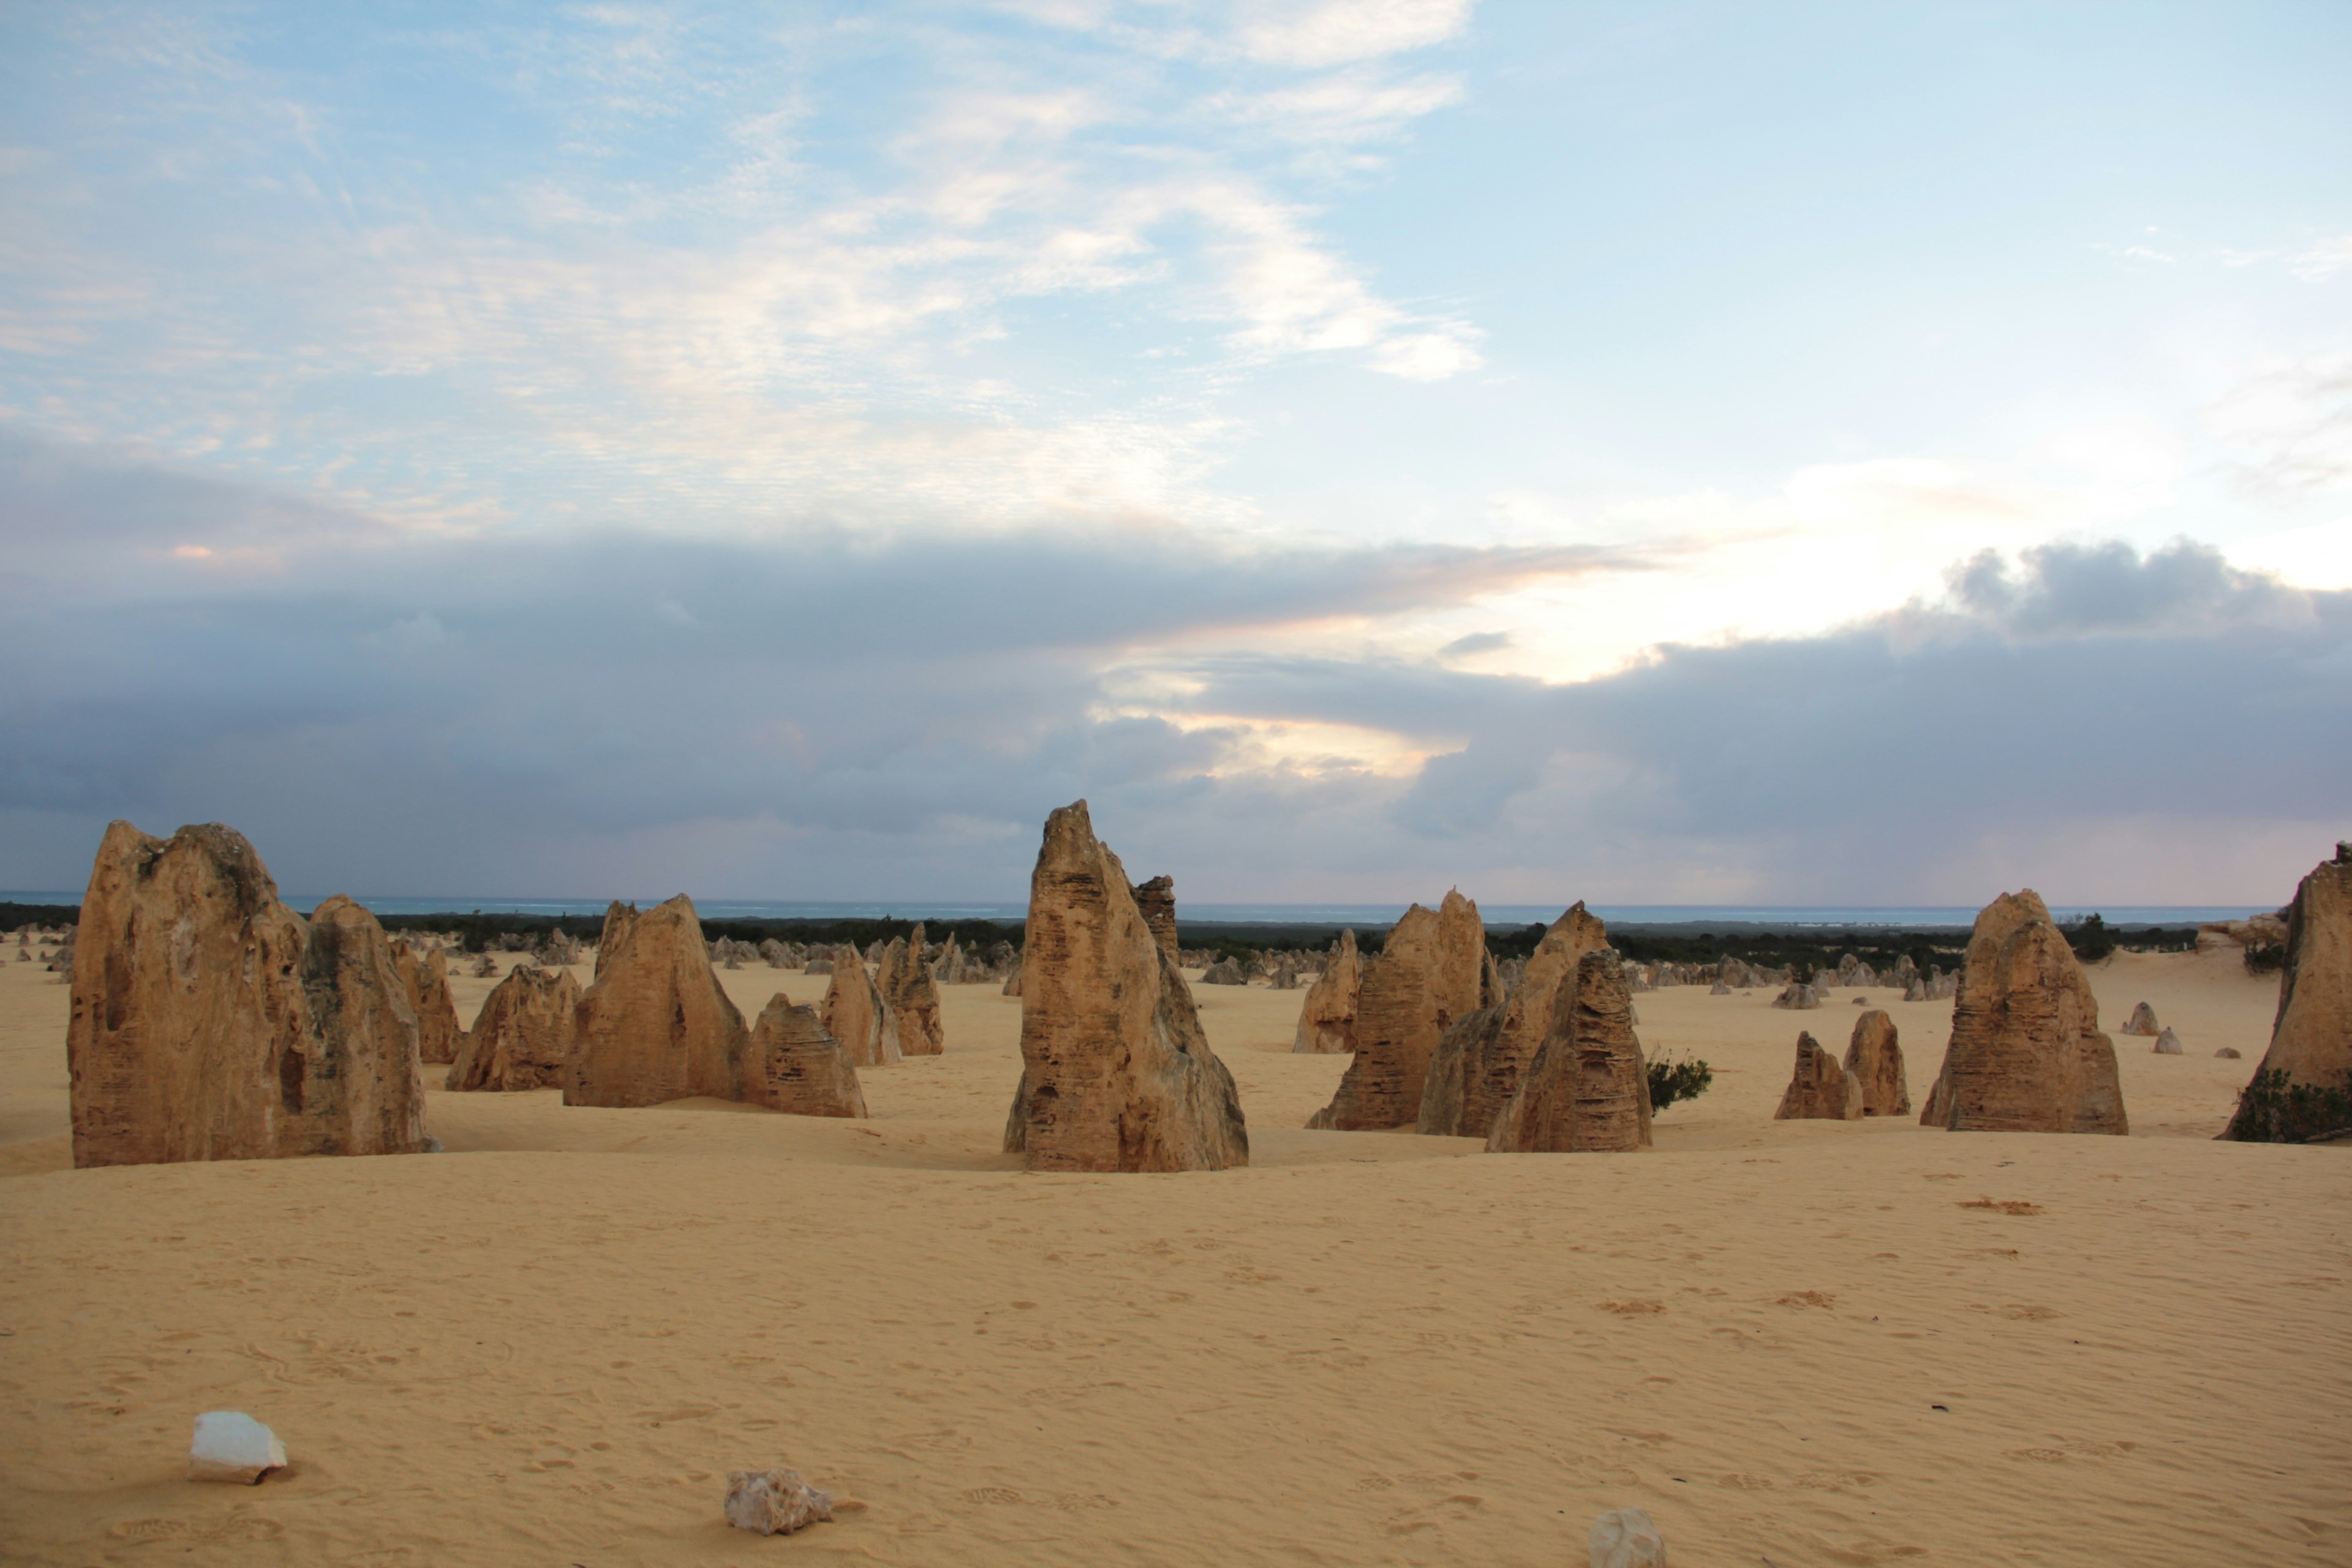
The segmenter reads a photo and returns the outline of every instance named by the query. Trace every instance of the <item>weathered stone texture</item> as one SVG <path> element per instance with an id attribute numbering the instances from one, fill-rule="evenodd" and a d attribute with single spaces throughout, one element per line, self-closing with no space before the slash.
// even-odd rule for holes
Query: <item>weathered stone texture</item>
<path id="1" fill-rule="evenodd" d="M 465 1030 L 460 1026 L 448 984 L 446 952 L 438 947 L 421 956 L 404 942 L 393 943 L 394 959 L 406 994 L 419 1023 L 419 1060 L 425 1065 L 444 1065 L 456 1061 Z"/>
<path id="2" fill-rule="evenodd" d="M 740 1099 L 750 1036 L 741 1015 L 722 989 L 707 952 L 692 901 L 683 894 L 646 911 L 614 906 L 599 945 L 596 978 L 577 1004 L 575 1042 L 563 1084 L 565 1105 L 619 1107 L 647 1106 L 694 1096 Z"/>
<path id="3" fill-rule="evenodd" d="M 1775 1113 L 1774 1120 L 1814 1119 L 1860 1121 L 1865 1114 L 1863 1084 L 1843 1071 L 1835 1058 L 1823 1049 L 1809 1032 L 1800 1032 L 1791 1079 Z"/>
<path id="4" fill-rule="evenodd" d="M 2284 1074 L 2287 1085 L 2322 1092 L 2352 1090 L 2352 844 L 2339 845 L 2335 860 L 2320 865 L 2301 881 L 2287 913 L 2279 1004 L 2270 1044 L 2256 1070 L 2255 1080 L 2271 1072 Z M 2248 1113 L 2242 1107 L 2224 1137 L 2257 1136 Z"/>
<path id="5" fill-rule="evenodd" d="M 855 1066 L 840 1044 L 826 1030 L 814 1007 L 794 1005 L 781 992 L 770 999 L 752 1029 L 742 1099 L 775 1110 L 797 1115 L 862 1118 L 868 1115 Z"/>
<path id="6" fill-rule="evenodd" d="M 824 1030 L 838 1043 L 854 1067 L 873 1067 L 894 1064 L 902 1059 L 895 1031 L 886 1029 L 886 1012 L 879 989 L 853 944 L 839 948 L 833 962 L 828 987 L 818 1012 Z"/>
<path id="7" fill-rule="evenodd" d="M 1025 936 L 1021 1042 L 1024 1068 L 1007 1121 L 1005 1149 L 1025 1154 L 1030 1170 L 1115 1172 L 1212 1170 L 1248 1163 L 1247 1133 L 1232 1075 L 1208 1047 L 1190 990 L 1177 963 L 1149 927 L 1117 856 L 1096 838 L 1084 800 L 1051 814 L 1034 872 Z"/>
<path id="8" fill-rule="evenodd" d="M 1365 966 L 1358 994 L 1353 1056 L 1331 1103 L 1309 1119 L 1307 1127 L 1339 1131 L 1381 1130 L 1416 1122 L 1430 1063 L 1446 1029 L 1484 1002 L 1487 952 L 1475 904 L 1451 890 L 1436 912 L 1414 904 L 1390 931 L 1381 954 Z"/>
<path id="9" fill-rule="evenodd" d="M 562 1087 L 573 1044 L 581 988 L 567 969 L 520 964 L 488 994 L 446 1078 L 446 1089 L 455 1091 L 517 1091 Z"/>
<path id="10" fill-rule="evenodd" d="M 1923 1124 L 1952 1130 L 2124 1134 L 2128 1130 L 2112 1042 L 2097 1027 L 2097 1005 L 2080 964 L 2038 895 L 2028 889 L 1995 899 L 1978 917 L 1958 985 L 1949 1045 L 1921 1118 Z"/>
<path id="11" fill-rule="evenodd" d="M 75 1163 L 79 1166 L 317 1155 L 417 1152 L 425 1144 L 417 1021 L 385 935 L 373 916 L 346 898 L 329 899 L 307 921 L 281 902 L 265 866 L 244 837 L 220 825 L 184 827 L 166 842 L 118 820 L 105 833 L 81 909 L 67 1042 Z"/>
<path id="12" fill-rule="evenodd" d="M 881 953 L 877 986 L 883 1003 L 885 1033 L 904 1057 L 942 1055 L 945 1044 L 936 981 L 923 956 L 925 928 L 919 923 L 908 939 L 894 939 Z"/>
<path id="13" fill-rule="evenodd" d="M 1362 968 L 1352 930 L 1343 931 L 1315 983 L 1307 990 L 1292 1048 L 1295 1054 L 1344 1054 L 1354 1050 L 1354 1030 Z"/>
<path id="14" fill-rule="evenodd" d="M 1895 1025 L 1885 1010 L 1871 1009 L 1857 1019 L 1844 1059 L 1843 1071 L 1860 1084 L 1864 1113 L 1873 1116 L 1908 1115 L 1912 1109 L 1907 1089 L 1907 1075 Z"/>
<path id="15" fill-rule="evenodd" d="M 1554 1011 L 1584 953 L 1608 947 L 1605 926 L 1579 900 L 1547 930 L 1508 996 L 1478 1008 L 1454 1022 L 1441 1037 L 1425 1078 L 1415 1130 L 1424 1134 L 1486 1138 L 1516 1091 L 1528 1066 L 1550 1031 Z M 1490 973 L 1486 986 L 1490 996 L 1501 993 L 1500 974 Z"/>
<path id="16" fill-rule="evenodd" d="M 1605 949 L 1583 953 L 1554 1009 L 1551 1027 L 1486 1142 L 1488 1152 L 1628 1152 L 1651 1146 L 1651 1109 L 1645 1064 L 1633 1026 L 1631 993 L 1615 952 Z"/>
<path id="17" fill-rule="evenodd" d="M 1163 950 L 1173 959 L 1178 953 L 1177 913 L 1172 877 L 1164 874 L 1151 879 L 1135 888 L 1134 897 L 1147 924 Z"/>

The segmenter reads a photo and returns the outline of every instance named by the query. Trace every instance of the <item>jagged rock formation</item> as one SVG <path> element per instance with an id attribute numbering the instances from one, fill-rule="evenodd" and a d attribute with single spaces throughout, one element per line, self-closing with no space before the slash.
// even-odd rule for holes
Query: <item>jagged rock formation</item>
<path id="1" fill-rule="evenodd" d="M 1733 994 L 1733 988 L 1718 977 L 1710 986 L 1709 995 L 1727 995 Z"/>
<path id="2" fill-rule="evenodd" d="M 1920 1002 L 1927 1000 L 1927 987 L 1921 978 L 1915 976 L 1907 985 L 1902 999 L 1906 1002 Z"/>
<path id="3" fill-rule="evenodd" d="M 1582 954 L 1554 1008 L 1551 1027 L 1486 1142 L 1488 1152 L 1628 1152 L 1651 1146 L 1651 1110 L 1645 1065 L 1633 1026 L 1631 996 L 1616 952 L 1606 948 Z"/>
<path id="4" fill-rule="evenodd" d="M 883 1003 L 885 1030 L 902 1056 L 928 1056 L 943 1054 L 944 1039 L 938 993 L 932 973 L 923 958 L 925 929 L 919 923 L 908 939 L 893 939 L 881 953 L 877 985 Z"/>
<path id="5" fill-rule="evenodd" d="M 1246 985 L 1248 978 L 1234 960 L 1229 957 L 1220 959 L 1204 968 L 1202 984 L 1212 985 L 1242 986 Z"/>
<path id="6" fill-rule="evenodd" d="M 1847 1077 L 1860 1085 L 1864 1114 L 1874 1116 L 1908 1115 L 1912 1110 L 1905 1062 L 1899 1045 L 1898 1031 L 1887 1012 L 1874 1008 L 1858 1017 L 1843 1066 Z"/>
<path id="7" fill-rule="evenodd" d="M 1794 1010 L 1816 1009 L 1823 1005 L 1823 997 L 1820 990 L 1806 983 L 1791 981 L 1770 1005 L 1773 1008 Z"/>
<path id="8" fill-rule="evenodd" d="M 1456 1021 L 1441 1037 L 1426 1075 L 1415 1129 L 1422 1134 L 1486 1138 L 1515 1094 L 1526 1068 L 1550 1033 L 1553 1013 L 1584 953 L 1608 947 L 1605 926 L 1579 901 L 1548 928 L 1527 964 L 1520 984 L 1506 998 L 1475 1009 Z"/>
<path id="9" fill-rule="evenodd" d="M 394 961 L 418 1023 L 420 1062 L 428 1065 L 449 1064 L 457 1059 L 464 1035 L 449 988 L 446 953 L 438 947 L 421 956 L 404 942 L 393 944 Z"/>
<path id="10" fill-rule="evenodd" d="M 2112 1042 L 2097 1028 L 2097 1005 L 2079 963 L 2038 895 L 2028 889 L 1997 898 L 1977 918 L 1958 984 L 1950 1041 L 1921 1123 L 1953 1130 L 2125 1134 L 2127 1129 Z"/>
<path id="11" fill-rule="evenodd" d="M 320 904 L 307 921 L 282 902 L 262 861 L 244 837 L 221 825 L 184 827 L 166 842 L 117 820 L 105 832 L 81 909 L 68 1036 L 74 1159 L 77 1167 L 203 1160 L 418 1152 L 425 1143 L 417 1022 L 383 931 L 368 910 L 341 896 Z"/>
<path id="12" fill-rule="evenodd" d="M 2139 1002 L 2118 1032 L 2126 1036 L 2153 1037 L 2160 1034 L 2160 1027 L 2151 1006 L 2146 1001 Z"/>
<path id="13" fill-rule="evenodd" d="M 514 1091 L 562 1087 L 573 1042 L 581 988 L 566 968 L 545 969 L 521 963 L 489 994 L 447 1074 L 445 1088 L 457 1091 Z"/>
<path id="14" fill-rule="evenodd" d="M 1270 988 L 1278 991 L 1294 991 L 1299 988 L 1300 969 L 1295 955 L 1286 952 L 1275 964 L 1269 982 Z"/>
<path id="15" fill-rule="evenodd" d="M 1293 1049 L 1294 1054 L 1346 1054 L 1355 1050 L 1355 1025 L 1362 970 L 1353 930 L 1344 930 L 1303 1003 Z"/>
<path id="16" fill-rule="evenodd" d="M 1775 1113 L 1774 1120 L 1815 1119 L 1861 1121 L 1865 1114 L 1863 1084 L 1843 1071 L 1836 1059 L 1824 1050 L 1809 1032 L 1800 1032 L 1791 1079 Z"/>
<path id="17" fill-rule="evenodd" d="M 563 1083 L 565 1105 L 615 1107 L 648 1106 L 691 1096 L 741 1099 L 750 1032 L 711 967 L 692 902 L 683 894 L 644 912 L 614 904 L 600 941 L 595 980 L 577 1004 L 575 1041 Z"/>
<path id="18" fill-rule="evenodd" d="M 832 962 L 829 984 L 818 1013 L 823 1028 L 837 1043 L 852 1066 L 873 1067 L 894 1064 L 903 1059 L 895 1031 L 890 1029 L 881 993 L 854 945 L 841 946 Z"/>
<path id="19" fill-rule="evenodd" d="M 1232 1075 L 1210 1049 L 1182 972 L 1145 921 L 1118 857 L 1097 839 L 1083 799 L 1048 817 L 1034 873 L 1026 926 L 1022 1031 L 1023 1074 L 1009 1114 L 1004 1147 L 1025 1155 L 1029 1169 L 1101 1172 L 1213 1170 L 1247 1163 L 1249 1144 Z"/>
<path id="20" fill-rule="evenodd" d="M 1003 985 L 1001 994 L 1010 997 L 1021 997 L 1024 993 L 1024 979 L 1026 957 L 1014 961 Z"/>
<path id="21" fill-rule="evenodd" d="M 2335 1131 L 2352 1120 L 2352 843 L 2339 843 L 2333 861 L 2322 864 L 2302 880 L 2288 909 L 2279 1004 L 2270 1044 L 2224 1136 L 2250 1141 L 2298 1138 Z M 2307 1103 L 2298 1107 L 2290 1098 L 2299 1093 Z M 2275 1088 L 2273 1095 L 2260 1092 L 2266 1083 Z"/>
<path id="22" fill-rule="evenodd" d="M 1164 874 L 1153 878 L 1134 889 L 1135 900 L 1149 927 L 1163 950 L 1174 958 L 1178 952 L 1177 915 L 1172 877 Z"/>
<path id="23" fill-rule="evenodd" d="M 743 1100 L 788 1114 L 863 1119 L 868 1114 L 856 1069 L 841 1044 L 827 1031 L 814 1008 L 793 1004 L 781 993 L 772 997 L 752 1028 Z"/>
<path id="24" fill-rule="evenodd" d="M 1365 967 L 1359 992 L 1355 1026 L 1355 1050 L 1332 1101 L 1307 1122 L 1309 1129 L 1376 1130 L 1414 1123 L 1418 1117 L 1428 1066 L 1446 1028 L 1484 1003 L 1486 950 L 1476 906 L 1453 889 L 1435 912 L 1415 903 L 1391 931 L 1380 955 Z"/>

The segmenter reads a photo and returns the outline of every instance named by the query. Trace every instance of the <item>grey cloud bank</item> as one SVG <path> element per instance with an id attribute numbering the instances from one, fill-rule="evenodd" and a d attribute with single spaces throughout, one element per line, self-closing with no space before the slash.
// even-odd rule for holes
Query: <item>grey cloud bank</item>
<path id="1" fill-rule="evenodd" d="M 1500 645 L 1473 635 L 1425 659 L 1299 658 L 1268 650 L 1284 627 L 1349 618 L 1377 649 L 1392 622 L 1543 575 L 1643 571 L 1641 557 L 1599 550 L 1408 547 L 1232 554 L 1182 534 L 1089 540 L 1044 532 L 859 547 L 815 528 L 771 543 L 619 531 L 463 539 L 404 534 L 365 516 L 18 436 L 0 445 L 0 886 L 78 887 L 104 821 L 228 820 L 252 835 L 286 886 L 384 894 L 567 894 L 677 886 L 714 898 L 996 897 L 1018 892 L 1045 810 L 1084 795 L 1129 861 L 1209 899 L 1431 897 L 1450 882 L 1496 901 L 1970 901 L 2028 880 L 2063 900 L 2269 900 L 2352 822 L 2352 594 L 2307 592 L 2233 569 L 2205 546 L 2062 545 L 1959 563 L 1947 597 L 1811 637 L 1659 648 L 1624 671 L 1569 686 L 1465 671 L 1444 661 Z M 1346 725 L 1400 738 L 1417 768 L 1298 753 L 1283 738 L 1297 725 Z M 1141 713 L 1106 687 L 1141 669 L 1164 694 Z"/>

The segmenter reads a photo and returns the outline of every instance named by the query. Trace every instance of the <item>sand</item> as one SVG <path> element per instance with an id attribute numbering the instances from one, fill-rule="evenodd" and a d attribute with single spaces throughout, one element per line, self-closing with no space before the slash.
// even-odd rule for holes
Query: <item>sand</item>
<path id="1" fill-rule="evenodd" d="M 1645 1047 L 1711 1059 L 1715 1089 L 1658 1118 L 1656 1151 L 1639 1155 L 1486 1156 L 1470 1141 L 1296 1130 L 1329 1095 L 1346 1058 L 1286 1054 L 1301 993 L 1197 987 L 1211 1039 L 1238 1078 L 1255 1155 L 1246 1171 L 1166 1176 L 1029 1176 L 995 1151 L 1017 1067 L 1018 1004 L 988 986 L 943 987 L 949 1054 L 862 1073 L 872 1121 L 803 1120 L 703 1101 L 643 1110 L 564 1110 L 554 1093 L 432 1096 L 438 1156 L 68 1170 L 62 988 L 30 964 L 0 969 L 0 1557 L 12 1563 L 435 1564 L 1572 1564 L 1600 1510 L 1649 1508 L 1679 1564 L 2352 1563 L 2352 1150 L 2213 1143 L 2265 1040 L 2276 989 L 2222 959 L 2120 957 L 2091 972 L 2110 1028 L 2144 997 L 2188 1042 L 2179 1058 L 2118 1037 L 2132 1138 L 1936 1133 L 1904 1122 L 1772 1123 L 1800 1026 L 1842 1053 L 1856 1009 L 1843 991 L 1817 1013 L 1681 987 L 1638 996 Z M 719 1515 L 726 1469 L 788 1463 L 848 1500 L 837 1522 L 772 1541 L 729 1530 Z M 194 1413 L 238 1407 L 274 1426 L 294 1465 L 256 1489 L 196 1486 L 179 1479 Z M 1949 1007 L 1872 994 L 1899 1025 L 1917 1100 L 1939 1062 Z M 748 967 L 724 978 L 749 1015 L 777 987 L 813 1001 L 825 981 Z M 467 1018 L 492 983 L 457 981 Z"/>

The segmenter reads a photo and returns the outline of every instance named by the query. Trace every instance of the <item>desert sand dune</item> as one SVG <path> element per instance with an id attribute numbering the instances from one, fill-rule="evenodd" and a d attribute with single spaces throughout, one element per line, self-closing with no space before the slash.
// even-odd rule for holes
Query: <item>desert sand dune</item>
<path id="1" fill-rule="evenodd" d="M 1680 1564 L 2196 1563 L 2350 1561 L 2352 1151 L 2212 1142 L 2267 1037 L 2276 987 L 2219 958 L 2123 958 L 2089 972 L 2110 1028 L 2144 998 L 2189 1042 L 2179 1058 L 2118 1039 L 2130 1138 L 1944 1133 L 1899 1117 L 1853 1123 L 1771 1121 L 1801 1025 L 1842 1049 L 1856 992 L 1803 1016 L 1685 986 L 1639 997 L 1646 1051 L 1707 1057 L 1715 1088 L 1656 1118 L 1654 1150 L 1623 1156 L 1486 1156 L 1475 1140 L 1297 1130 L 1331 1096 L 1348 1058 L 1290 1052 L 1302 992 L 1196 987 L 1205 1032 L 1237 1079 L 1253 1143 L 1249 1168 L 1174 1175 L 1028 1175 L 998 1149 L 1018 1056 L 1019 1002 L 989 986 L 941 986 L 948 1052 L 861 1073 L 872 1121 L 794 1118 L 710 1100 L 640 1110 L 563 1109 L 557 1092 L 447 1094 L 428 1076 L 433 1156 L 68 1170 L 64 988 L 31 964 L 0 970 L 0 1556 L 24 1564 L 604 1564 L 845 1561 L 912 1564 L 1567 1564 L 1601 1509 L 1649 1508 Z M 778 1463 L 852 1500 L 835 1523 L 774 1542 L 731 1531 L 719 1517 L 727 1469 Z M 251 1411 L 288 1442 L 292 1471 L 248 1489 L 179 1479 L 192 1415 L 219 1406 Z M 1951 1007 L 1878 990 L 1918 1080 L 1939 1061 Z M 747 1016 L 776 992 L 814 1004 L 826 978 L 749 967 L 721 976 Z M 452 978 L 467 1023 L 494 981 Z"/>

